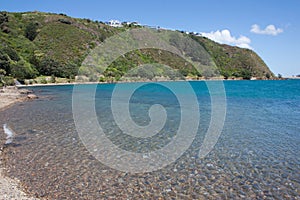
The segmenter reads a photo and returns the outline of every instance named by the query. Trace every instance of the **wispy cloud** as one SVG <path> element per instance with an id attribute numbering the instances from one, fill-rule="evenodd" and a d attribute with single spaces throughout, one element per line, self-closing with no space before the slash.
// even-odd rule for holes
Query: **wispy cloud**
<path id="1" fill-rule="evenodd" d="M 224 30 L 218 31 L 207 33 L 201 33 L 201 35 L 219 43 L 223 44 L 227 44 L 237 46 L 243 48 L 253 49 L 252 48 L 250 45 L 251 41 L 248 37 L 242 35 L 237 38 L 231 35 L 230 31 L 226 29 Z"/>
<path id="2" fill-rule="evenodd" d="M 265 29 L 262 29 L 258 26 L 260 25 L 255 24 L 251 26 L 251 30 L 249 30 L 253 33 L 267 35 L 271 35 L 275 36 L 283 32 L 283 29 L 279 28 L 276 28 L 275 25 L 269 24 L 271 25 L 266 26 Z"/>

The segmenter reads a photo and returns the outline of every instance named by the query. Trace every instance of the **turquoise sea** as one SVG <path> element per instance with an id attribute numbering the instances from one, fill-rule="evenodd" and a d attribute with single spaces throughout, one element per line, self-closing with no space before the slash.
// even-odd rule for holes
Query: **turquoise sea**
<path id="1" fill-rule="evenodd" d="M 137 138 L 124 133 L 114 120 L 111 101 L 116 84 L 100 84 L 96 87 L 95 100 L 95 110 L 99 124 L 108 138 L 113 144 L 126 151 L 146 154 L 152 151 L 158 150 L 169 144 L 175 136 L 180 126 L 182 110 L 180 102 L 177 97 L 178 92 L 189 100 L 195 95 L 199 105 L 197 109 L 200 114 L 199 126 L 194 139 L 188 149 L 177 160 L 162 168 L 155 171 L 135 173 L 120 171 L 103 164 L 92 155 L 83 143 L 76 129 L 72 107 L 72 99 L 73 85 L 55 86 L 29 87 L 40 99 L 18 103 L 6 110 L 0 112 L 0 124 L 2 128 L 5 123 L 14 133 L 13 142 L 5 145 L 6 137 L 4 130 L 0 127 L 0 146 L 4 146 L 4 162 L 6 175 L 19 179 L 24 189 L 33 196 L 48 199 L 232 199 L 300 199 L 300 80 L 286 80 L 282 81 L 223 81 L 226 94 L 226 116 L 221 134 L 214 148 L 203 158 L 199 158 L 199 150 L 204 139 L 212 119 L 212 100 L 207 86 L 204 81 L 197 81 L 189 82 L 194 92 L 182 89 L 183 82 L 169 82 L 172 86 L 178 89 L 176 94 L 159 83 L 148 83 L 138 88 L 127 103 L 123 98 L 116 99 L 117 104 L 128 106 L 131 118 L 137 125 L 144 126 L 150 123 L 149 110 L 152 105 L 161 105 L 164 109 L 167 117 L 164 125 L 157 135 L 145 138 Z M 83 102 L 89 103 L 85 96 L 95 89 L 95 85 L 81 85 Z M 121 88 L 125 94 L 128 88 L 137 83 L 122 83 Z M 104 150 L 99 152 L 106 156 L 112 156 L 111 152 Z M 175 146 L 174 151 L 180 146 Z"/>

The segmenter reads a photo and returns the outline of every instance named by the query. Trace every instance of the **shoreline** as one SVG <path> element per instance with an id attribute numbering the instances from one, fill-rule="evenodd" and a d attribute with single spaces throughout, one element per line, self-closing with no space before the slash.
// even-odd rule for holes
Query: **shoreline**
<path id="1" fill-rule="evenodd" d="M 0 199 L 12 199 L 33 200 L 37 200 L 37 198 L 29 197 L 23 190 L 20 184 L 20 181 L 16 179 L 13 179 L 9 177 L 5 176 L 4 171 L 5 169 L 2 162 L 3 162 L 3 150 L 5 147 L 1 145 L 0 148 Z M 21 90 L 16 87 L 12 86 L 13 87 L 9 87 L 1 89 L 0 90 L 0 111 L 2 111 L 8 108 L 18 102 L 26 101 L 29 97 L 27 95 L 29 91 Z M 1 125 L 1 129 L 2 127 L 4 125 Z"/>
<path id="2" fill-rule="evenodd" d="M 17 102 L 21 102 L 26 100 L 26 96 L 24 92 L 23 94 L 17 87 L 13 86 L 11 86 L 1 89 L 0 90 L 0 111 L 4 110 L 8 108 Z"/>
<path id="3" fill-rule="evenodd" d="M 247 80 L 243 79 L 202 79 L 196 80 L 192 79 L 184 80 L 151 80 L 131 81 L 126 81 L 106 82 L 81 82 L 53 83 L 47 83 L 43 84 L 39 83 L 33 84 L 16 85 L 17 88 L 28 88 L 33 87 L 54 86 L 58 86 L 77 85 L 82 85 L 101 84 L 112 84 L 131 83 L 152 83 L 167 82 L 171 81 L 172 82 L 179 82 L 188 81 L 186 82 L 192 81 L 190 82 L 197 81 L 205 81 L 203 82 L 210 81 L 273 81 L 290 80 L 294 80 L 296 79 L 288 78 L 283 78 L 281 79 L 251 79 Z"/>

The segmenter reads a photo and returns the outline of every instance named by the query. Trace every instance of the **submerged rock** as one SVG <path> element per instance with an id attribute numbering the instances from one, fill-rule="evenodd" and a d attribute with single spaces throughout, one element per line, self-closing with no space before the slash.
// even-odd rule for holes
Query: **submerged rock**
<path id="1" fill-rule="evenodd" d="M 20 94 L 31 94 L 32 92 L 32 91 L 25 89 L 19 89 Z"/>
<path id="2" fill-rule="evenodd" d="M 27 97 L 29 99 L 37 99 L 39 97 L 34 94 L 28 94 Z"/>

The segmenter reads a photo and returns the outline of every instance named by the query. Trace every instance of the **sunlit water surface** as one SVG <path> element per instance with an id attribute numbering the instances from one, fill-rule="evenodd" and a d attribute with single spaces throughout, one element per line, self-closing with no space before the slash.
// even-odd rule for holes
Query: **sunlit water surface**
<path id="1" fill-rule="evenodd" d="M 199 129 L 196 138 L 190 148 L 175 162 L 162 169 L 153 172 L 136 174 L 121 172 L 104 165 L 90 154 L 81 141 L 75 127 L 72 111 L 72 94 L 73 86 L 54 86 L 29 88 L 40 97 L 38 100 L 19 103 L 4 111 L 0 112 L 0 123 L 2 128 L 5 123 L 14 133 L 13 142 L 4 148 L 6 174 L 11 177 L 16 177 L 27 191 L 34 196 L 49 199 L 101 199 L 105 198 L 126 199 L 157 198 L 178 199 L 238 199 L 242 198 L 255 199 L 300 199 L 300 80 L 288 80 L 286 81 L 224 81 L 227 99 L 227 110 L 225 124 L 221 135 L 214 149 L 203 159 L 198 158 L 198 152 L 209 125 L 211 114 L 211 105 L 209 93 L 205 82 L 190 82 L 198 98 L 201 119 Z M 171 91 L 157 84 L 153 83 L 143 86 L 134 93 L 130 101 L 131 118 L 139 125 L 147 125 L 150 119 L 148 113 L 150 106 L 154 104 L 161 104 L 166 110 L 168 116 L 164 127 L 159 134 L 153 137 L 144 139 L 131 137 L 123 134 L 114 121 L 111 109 L 111 97 L 115 84 L 98 84 L 95 105 L 99 123 L 108 137 L 114 144 L 127 151 L 140 152 L 146 152 L 162 148 L 171 141 L 176 134 L 181 119 L 179 102 Z M 4 130 L 0 129 L 1 146 L 5 146 L 6 138 Z M 180 88 L 181 82 L 173 82 L 175 86 Z M 91 85 L 86 85 L 84 90 L 88 91 Z M 187 98 L 193 94 L 185 93 Z"/>

